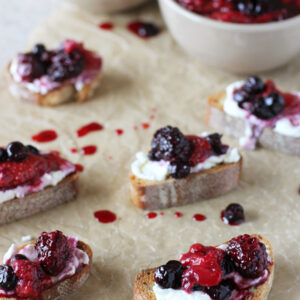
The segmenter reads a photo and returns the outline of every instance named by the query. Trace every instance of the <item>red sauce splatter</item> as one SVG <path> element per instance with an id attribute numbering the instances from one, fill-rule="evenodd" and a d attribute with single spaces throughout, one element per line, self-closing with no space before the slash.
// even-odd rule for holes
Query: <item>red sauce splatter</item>
<path id="1" fill-rule="evenodd" d="M 104 223 L 111 223 L 115 221 L 116 221 L 117 217 L 116 214 L 108 210 L 99 210 L 94 213 L 94 216 L 99 222 Z"/>
<path id="2" fill-rule="evenodd" d="M 164 212 L 160 212 L 160 215 L 163 216 L 164 216 Z"/>
<path id="3" fill-rule="evenodd" d="M 193 216 L 193 220 L 197 221 L 201 221 L 199 222 L 206 220 L 206 216 L 201 214 L 196 214 Z"/>
<path id="4" fill-rule="evenodd" d="M 34 135 L 31 137 L 33 141 L 39 142 L 41 143 L 48 142 L 52 141 L 56 139 L 58 135 L 57 134 L 54 130 L 45 130 L 38 133 L 39 134 Z"/>
<path id="5" fill-rule="evenodd" d="M 121 129 L 116 129 L 115 132 L 117 135 L 121 135 L 125 132 Z"/>
<path id="6" fill-rule="evenodd" d="M 179 218 L 180 218 L 184 215 L 180 212 L 175 212 L 174 215 Z"/>
<path id="7" fill-rule="evenodd" d="M 71 153 L 77 153 L 77 149 L 76 148 L 72 148 L 70 149 Z"/>
<path id="8" fill-rule="evenodd" d="M 152 219 L 157 217 L 157 213 L 155 212 L 150 212 L 146 215 L 148 219 Z"/>
<path id="9" fill-rule="evenodd" d="M 75 164 L 76 170 L 79 172 L 83 172 L 84 168 L 81 164 Z"/>
<path id="10" fill-rule="evenodd" d="M 82 137 L 92 132 L 102 130 L 104 126 L 96 122 L 92 122 L 82 127 L 77 130 L 77 135 L 78 137 Z"/>
<path id="11" fill-rule="evenodd" d="M 99 28 L 103 29 L 104 30 L 112 30 L 114 28 L 114 24 L 110 22 L 104 22 L 99 24 Z"/>
<path id="12" fill-rule="evenodd" d="M 90 146 L 86 146 L 81 149 L 81 152 L 85 155 L 91 155 L 95 153 L 96 153 L 97 149 L 97 146 L 93 145 L 88 145 Z"/>
<path id="13" fill-rule="evenodd" d="M 142 123 L 141 126 L 143 129 L 148 129 L 150 127 L 149 123 Z"/>

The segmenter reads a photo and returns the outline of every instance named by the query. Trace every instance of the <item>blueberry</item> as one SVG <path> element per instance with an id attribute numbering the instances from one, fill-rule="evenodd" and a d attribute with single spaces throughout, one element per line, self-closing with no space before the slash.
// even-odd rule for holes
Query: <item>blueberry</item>
<path id="1" fill-rule="evenodd" d="M 44 45 L 42 44 L 36 44 L 33 49 L 32 53 L 37 56 L 40 57 L 46 52 L 46 49 Z"/>
<path id="2" fill-rule="evenodd" d="M 7 160 L 7 154 L 6 149 L 0 148 L 0 162 L 3 162 Z"/>
<path id="3" fill-rule="evenodd" d="M 149 23 L 144 23 L 139 27 L 138 32 L 138 34 L 143 37 L 149 37 L 154 36 L 158 34 L 160 30 L 159 29 L 155 24 Z"/>
<path id="4" fill-rule="evenodd" d="M 169 261 L 166 265 L 163 265 L 159 267 L 155 270 L 155 282 L 161 287 L 165 289 L 170 288 L 174 289 L 178 289 L 181 288 L 181 280 L 184 269 L 183 265 L 178 261 L 172 260 L 173 261 Z"/>
<path id="5" fill-rule="evenodd" d="M 242 206 L 241 205 L 236 203 L 231 203 L 233 204 L 229 204 L 224 211 L 223 216 L 228 222 L 230 224 L 239 224 L 243 222 L 244 222 L 245 218 L 244 214 L 244 210 Z"/>
<path id="6" fill-rule="evenodd" d="M 245 83 L 243 89 L 249 93 L 256 94 L 261 93 L 265 90 L 265 86 L 264 82 L 258 77 L 256 76 L 252 76 L 248 78 Z"/>
<path id="7" fill-rule="evenodd" d="M 14 272 L 13 268 L 11 266 L 5 265 L 1 265 L 0 268 L 0 288 L 1 288 L 6 291 L 10 291 L 14 289 L 16 286 L 18 279 L 18 278 Z"/>
<path id="8" fill-rule="evenodd" d="M 24 255 L 20 254 L 16 254 L 11 260 L 11 263 L 17 260 L 28 260 L 28 258 Z"/>
<path id="9" fill-rule="evenodd" d="M 190 173 L 190 167 L 189 163 L 184 161 L 177 160 L 172 162 L 171 161 L 168 172 L 170 175 L 172 177 L 176 179 L 181 179 L 187 177 Z"/>
<path id="10" fill-rule="evenodd" d="M 22 161 L 26 159 L 28 155 L 27 149 L 22 143 L 18 142 L 11 142 L 7 147 L 6 152 L 7 150 L 8 159 L 12 161 L 18 162 Z"/>
<path id="11" fill-rule="evenodd" d="M 35 155 L 39 155 L 39 150 L 35 147 L 31 145 L 28 145 L 26 146 L 28 151 Z"/>
<path id="12" fill-rule="evenodd" d="M 242 109 L 245 102 L 251 102 L 253 99 L 253 95 L 249 93 L 245 90 L 244 89 L 240 89 L 236 91 L 235 90 L 233 97 L 234 99 L 238 104 Z"/>
<path id="13" fill-rule="evenodd" d="M 223 136 L 217 133 L 213 133 L 215 134 L 208 135 L 206 138 L 209 143 L 210 143 L 213 150 L 217 155 L 221 155 L 226 153 L 229 147 L 226 145 L 222 144 L 221 139 L 222 137 Z"/>
<path id="14" fill-rule="evenodd" d="M 251 113 L 253 114 L 260 119 L 267 120 L 271 119 L 279 115 L 283 110 L 285 106 L 285 101 L 281 95 L 275 92 L 271 92 L 267 97 L 261 97 L 255 100 L 251 108 Z"/>

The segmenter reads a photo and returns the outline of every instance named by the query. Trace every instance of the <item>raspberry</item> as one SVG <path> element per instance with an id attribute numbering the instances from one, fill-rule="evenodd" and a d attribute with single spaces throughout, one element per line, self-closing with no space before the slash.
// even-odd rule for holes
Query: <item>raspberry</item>
<path id="1" fill-rule="evenodd" d="M 268 265 L 268 256 L 265 245 L 260 242 L 258 238 L 245 234 L 237 237 L 229 241 L 228 246 L 226 252 L 230 257 L 234 264 L 236 269 L 239 273 L 245 277 L 250 278 L 256 278 L 262 275 L 264 271 Z"/>
<path id="2" fill-rule="evenodd" d="M 206 160 L 211 154 L 211 152 L 212 148 L 210 143 L 204 138 L 196 136 L 186 136 L 186 138 L 190 141 L 192 149 L 192 153 L 189 159 L 190 166 L 192 167 L 197 165 L 197 164 L 202 162 Z"/>
<path id="3" fill-rule="evenodd" d="M 35 248 L 38 252 L 38 257 L 42 267 L 44 271 L 48 274 L 55 276 L 62 272 L 66 265 L 70 257 L 70 251 L 67 237 L 63 235 L 61 231 L 57 231 L 48 233 L 44 232 L 40 236 L 36 241 Z"/>

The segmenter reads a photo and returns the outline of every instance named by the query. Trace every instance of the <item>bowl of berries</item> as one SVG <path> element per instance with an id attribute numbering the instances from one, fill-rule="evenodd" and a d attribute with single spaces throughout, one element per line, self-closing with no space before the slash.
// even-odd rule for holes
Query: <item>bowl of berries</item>
<path id="1" fill-rule="evenodd" d="M 89 11 L 93 13 L 112 13 L 130 9 L 141 4 L 146 2 L 150 0 L 69 0 L 67 1 L 76 4 Z"/>
<path id="2" fill-rule="evenodd" d="M 180 46 L 188 53 L 196 57 L 205 64 L 232 72 L 248 74 L 270 70 L 285 65 L 300 54 L 300 40 L 298 36 L 300 29 L 300 2 L 289 0 L 276 0 L 272 1 L 264 0 L 159 0 L 160 9 L 171 34 Z"/>

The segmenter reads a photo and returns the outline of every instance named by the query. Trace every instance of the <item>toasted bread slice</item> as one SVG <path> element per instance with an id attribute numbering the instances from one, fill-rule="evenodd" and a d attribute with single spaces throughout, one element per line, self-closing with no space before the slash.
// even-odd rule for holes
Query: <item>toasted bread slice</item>
<path id="1" fill-rule="evenodd" d="M 153 291 L 153 287 L 155 283 L 154 276 L 155 268 L 151 269 L 147 269 L 140 272 L 136 277 L 134 287 L 134 300 L 157 300 Z M 268 270 L 270 274 L 267 281 L 263 284 L 255 288 L 251 289 L 252 295 L 254 295 L 245 299 L 246 300 L 265 300 L 267 299 L 272 286 L 274 276 L 274 255 L 272 247 L 269 241 L 260 235 L 251 235 L 256 237 L 263 243 L 267 246 L 271 260 L 273 264 L 269 265 Z"/>
<path id="2" fill-rule="evenodd" d="M 179 206 L 184 205 L 205 199 L 214 198 L 228 192 L 236 187 L 240 181 L 242 166 L 242 157 L 238 162 L 218 165 L 210 169 L 191 174 L 187 177 L 182 179 L 175 179 L 171 178 L 163 181 L 151 181 L 138 178 L 132 173 L 130 175 L 130 189 L 132 202 L 139 208 L 148 210 L 165 208 L 175 206 Z"/>
<path id="3" fill-rule="evenodd" d="M 245 120 L 239 118 L 233 117 L 225 113 L 223 108 L 226 95 L 226 91 L 222 91 L 209 97 L 208 101 L 206 117 L 206 122 L 215 129 L 220 131 L 228 135 L 231 135 L 239 138 L 245 135 L 246 125 Z M 258 138 L 257 145 L 273 150 L 289 154 L 294 155 L 300 156 L 300 138 L 282 135 L 282 134 L 276 132 L 269 127 L 265 127 L 262 132 L 262 133 Z"/>
<path id="4" fill-rule="evenodd" d="M 90 246 L 81 241 L 78 241 L 77 247 L 82 250 L 88 255 L 89 259 L 89 264 L 85 265 L 72 276 L 68 278 L 62 280 L 58 282 L 51 287 L 42 292 L 39 299 L 53 299 L 57 300 L 62 299 L 67 296 L 77 291 L 85 282 L 88 278 L 90 272 L 92 261 L 92 251 Z M 17 298 L 11 297 L 13 298 L 0 297 L 1 300 L 17 300 Z M 25 300 L 28 298 L 21 298 Z"/>
<path id="5" fill-rule="evenodd" d="M 60 183 L 55 186 L 51 186 L 47 187 L 41 191 L 35 193 L 29 194 L 22 198 L 16 198 L 0 203 L 0 224 L 3 224 L 15 221 L 29 216 L 37 213 L 43 211 L 50 209 L 64 203 L 69 202 L 76 199 L 77 194 L 77 190 L 78 172 L 70 175 L 63 179 Z"/>
<path id="6" fill-rule="evenodd" d="M 48 106 L 50 107 L 59 105 L 70 101 L 85 102 L 92 94 L 96 88 L 100 81 L 101 77 L 101 68 L 98 73 L 93 80 L 83 86 L 81 90 L 76 90 L 73 84 L 68 80 L 63 84 L 60 88 L 53 90 L 46 94 L 42 94 L 34 92 L 30 90 L 21 82 L 16 82 L 10 72 L 11 63 L 9 63 L 7 67 L 7 77 L 8 81 L 9 89 L 11 93 L 15 98 L 20 99 L 24 101 L 42 106 Z"/>

